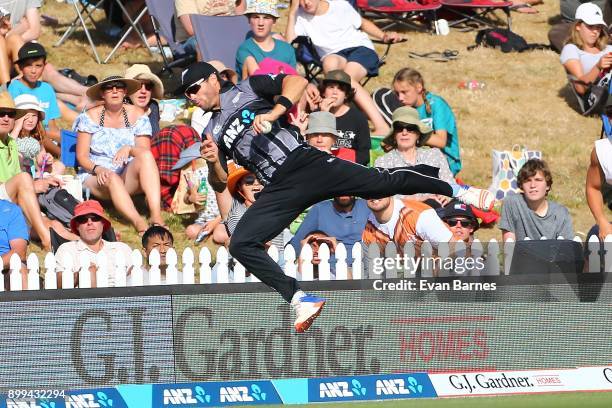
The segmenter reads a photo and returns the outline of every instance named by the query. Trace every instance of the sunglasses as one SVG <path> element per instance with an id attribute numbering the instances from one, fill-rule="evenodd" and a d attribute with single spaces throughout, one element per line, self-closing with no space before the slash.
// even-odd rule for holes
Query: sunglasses
<path id="1" fill-rule="evenodd" d="M 102 220 L 103 219 L 99 216 L 94 214 L 90 214 L 86 215 L 80 216 L 75 219 L 76 224 L 83 224 L 89 221 L 94 222 L 101 222 Z"/>
<path id="2" fill-rule="evenodd" d="M 0 117 L 4 117 L 6 116 L 10 118 L 15 118 L 16 116 L 16 112 L 14 111 L 0 111 Z"/>
<path id="3" fill-rule="evenodd" d="M 395 133 L 399 133 L 405 130 L 409 132 L 412 132 L 419 133 L 419 127 L 415 125 L 398 122 L 393 124 L 393 129 Z"/>
<path id="4" fill-rule="evenodd" d="M 142 82 L 141 80 L 141 87 L 144 86 L 144 88 L 148 91 L 152 91 L 154 88 L 154 84 L 151 82 Z"/>
<path id="5" fill-rule="evenodd" d="M 187 98 L 190 99 L 192 98 L 189 96 L 195 94 L 200 90 L 202 82 L 204 82 L 204 78 L 202 78 L 187 88 L 184 93 Z"/>
<path id="6" fill-rule="evenodd" d="M 250 186 L 254 184 L 255 184 L 256 180 L 257 180 L 255 176 L 250 174 L 245 176 L 244 176 L 241 181 L 243 185 Z"/>
<path id="7" fill-rule="evenodd" d="M 119 90 L 124 90 L 128 87 L 122 82 L 110 82 L 112 83 L 105 84 L 101 86 L 102 91 L 106 92 L 109 91 L 113 90 L 115 88 Z"/>
<path id="8" fill-rule="evenodd" d="M 462 227 L 467 228 L 473 226 L 473 222 L 469 220 L 452 218 L 450 219 L 446 219 L 445 221 L 448 225 L 453 227 L 457 225 L 459 223 Z"/>

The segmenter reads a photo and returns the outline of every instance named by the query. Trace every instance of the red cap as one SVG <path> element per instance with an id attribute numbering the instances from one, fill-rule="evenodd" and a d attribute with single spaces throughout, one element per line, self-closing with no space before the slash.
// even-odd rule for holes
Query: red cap
<path id="1" fill-rule="evenodd" d="M 94 214 L 99 216 L 102 218 L 103 226 L 103 231 L 107 230 L 111 227 L 111 223 L 105 214 L 103 209 L 101 205 L 98 201 L 94 200 L 88 200 L 82 202 L 75 206 L 75 211 L 73 216 L 70 222 L 71 231 L 78 235 L 76 220 L 79 216 Z"/>

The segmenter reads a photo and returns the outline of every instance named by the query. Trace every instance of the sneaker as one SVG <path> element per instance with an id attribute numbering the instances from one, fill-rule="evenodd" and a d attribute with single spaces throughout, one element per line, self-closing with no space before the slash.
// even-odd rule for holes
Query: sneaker
<path id="1" fill-rule="evenodd" d="M 299 333 L 303 333 L 310 327 L 314 320 L 314 319 L 318 317 L 326 301 L 325 299 L 312 295 L 306 295 L 308 296 L 301 297 L 298 303 L 294 305 L 294 308 L 297 316 L 294 324 L 295 330 Z"/>
<path id="2" fill-rule="evenodd" d="M 456 198 L 460 201 L 464 203 L 485 211 L 490 211 L 495 204 L 495 197 L 492 193 L 487 190 L 465 185 L 460 188 L 461 189 Z"/>

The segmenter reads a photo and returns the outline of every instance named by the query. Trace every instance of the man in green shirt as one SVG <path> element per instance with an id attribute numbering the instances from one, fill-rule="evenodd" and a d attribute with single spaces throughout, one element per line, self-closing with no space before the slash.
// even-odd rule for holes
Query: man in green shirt
<path id="1" fill-rule="evenodd" d="M 16 143 L 10 133 L 14 126 L 15 120 L 22 116 L 25 112 L 15 108 L 15 104 L 6 90 L 0 92 L 0 199 L 15 203 L 20 207 L 33 229 L 32 234 L 38 236 L 45 250 L 50 250 L 50 235 L 49 228 L 50 224 L 43 219 L 37 197 L 37 193 L 45 193 L 50 187 L 59 185 L 59 181 L 54 178 L 45 178 L 34 181 L 29 174 L 21 171 L 19 163 L 19 156 Z"/>

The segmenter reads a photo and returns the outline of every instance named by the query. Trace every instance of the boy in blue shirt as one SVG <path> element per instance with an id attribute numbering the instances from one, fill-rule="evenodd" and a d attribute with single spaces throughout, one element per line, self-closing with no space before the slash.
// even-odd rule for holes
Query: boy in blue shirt
<path id="1" fill-rule="evenodd" d="M 22 73 L 21 77 L 13 79 L 8 88 L 10 95 L 14 98 L 22 94 L 30 94 L 36 96 L 45 111 L 43 123 L 47 136 L 58 144 L 55 146 L 48 146 L 49 143 L 45 144 L 45 148 L 57 158 L 60 153 L 59 145 L 60 141 L 60 129 L 55 120 L 61 117 L 61 115 L 55 91 L 49 83 L 40 80 L 42 76 L 46 63 L 46 52 L 44 48 L 40 43 L 30 42 L 23 45 L 19 50 L 17 63 Z"/>

